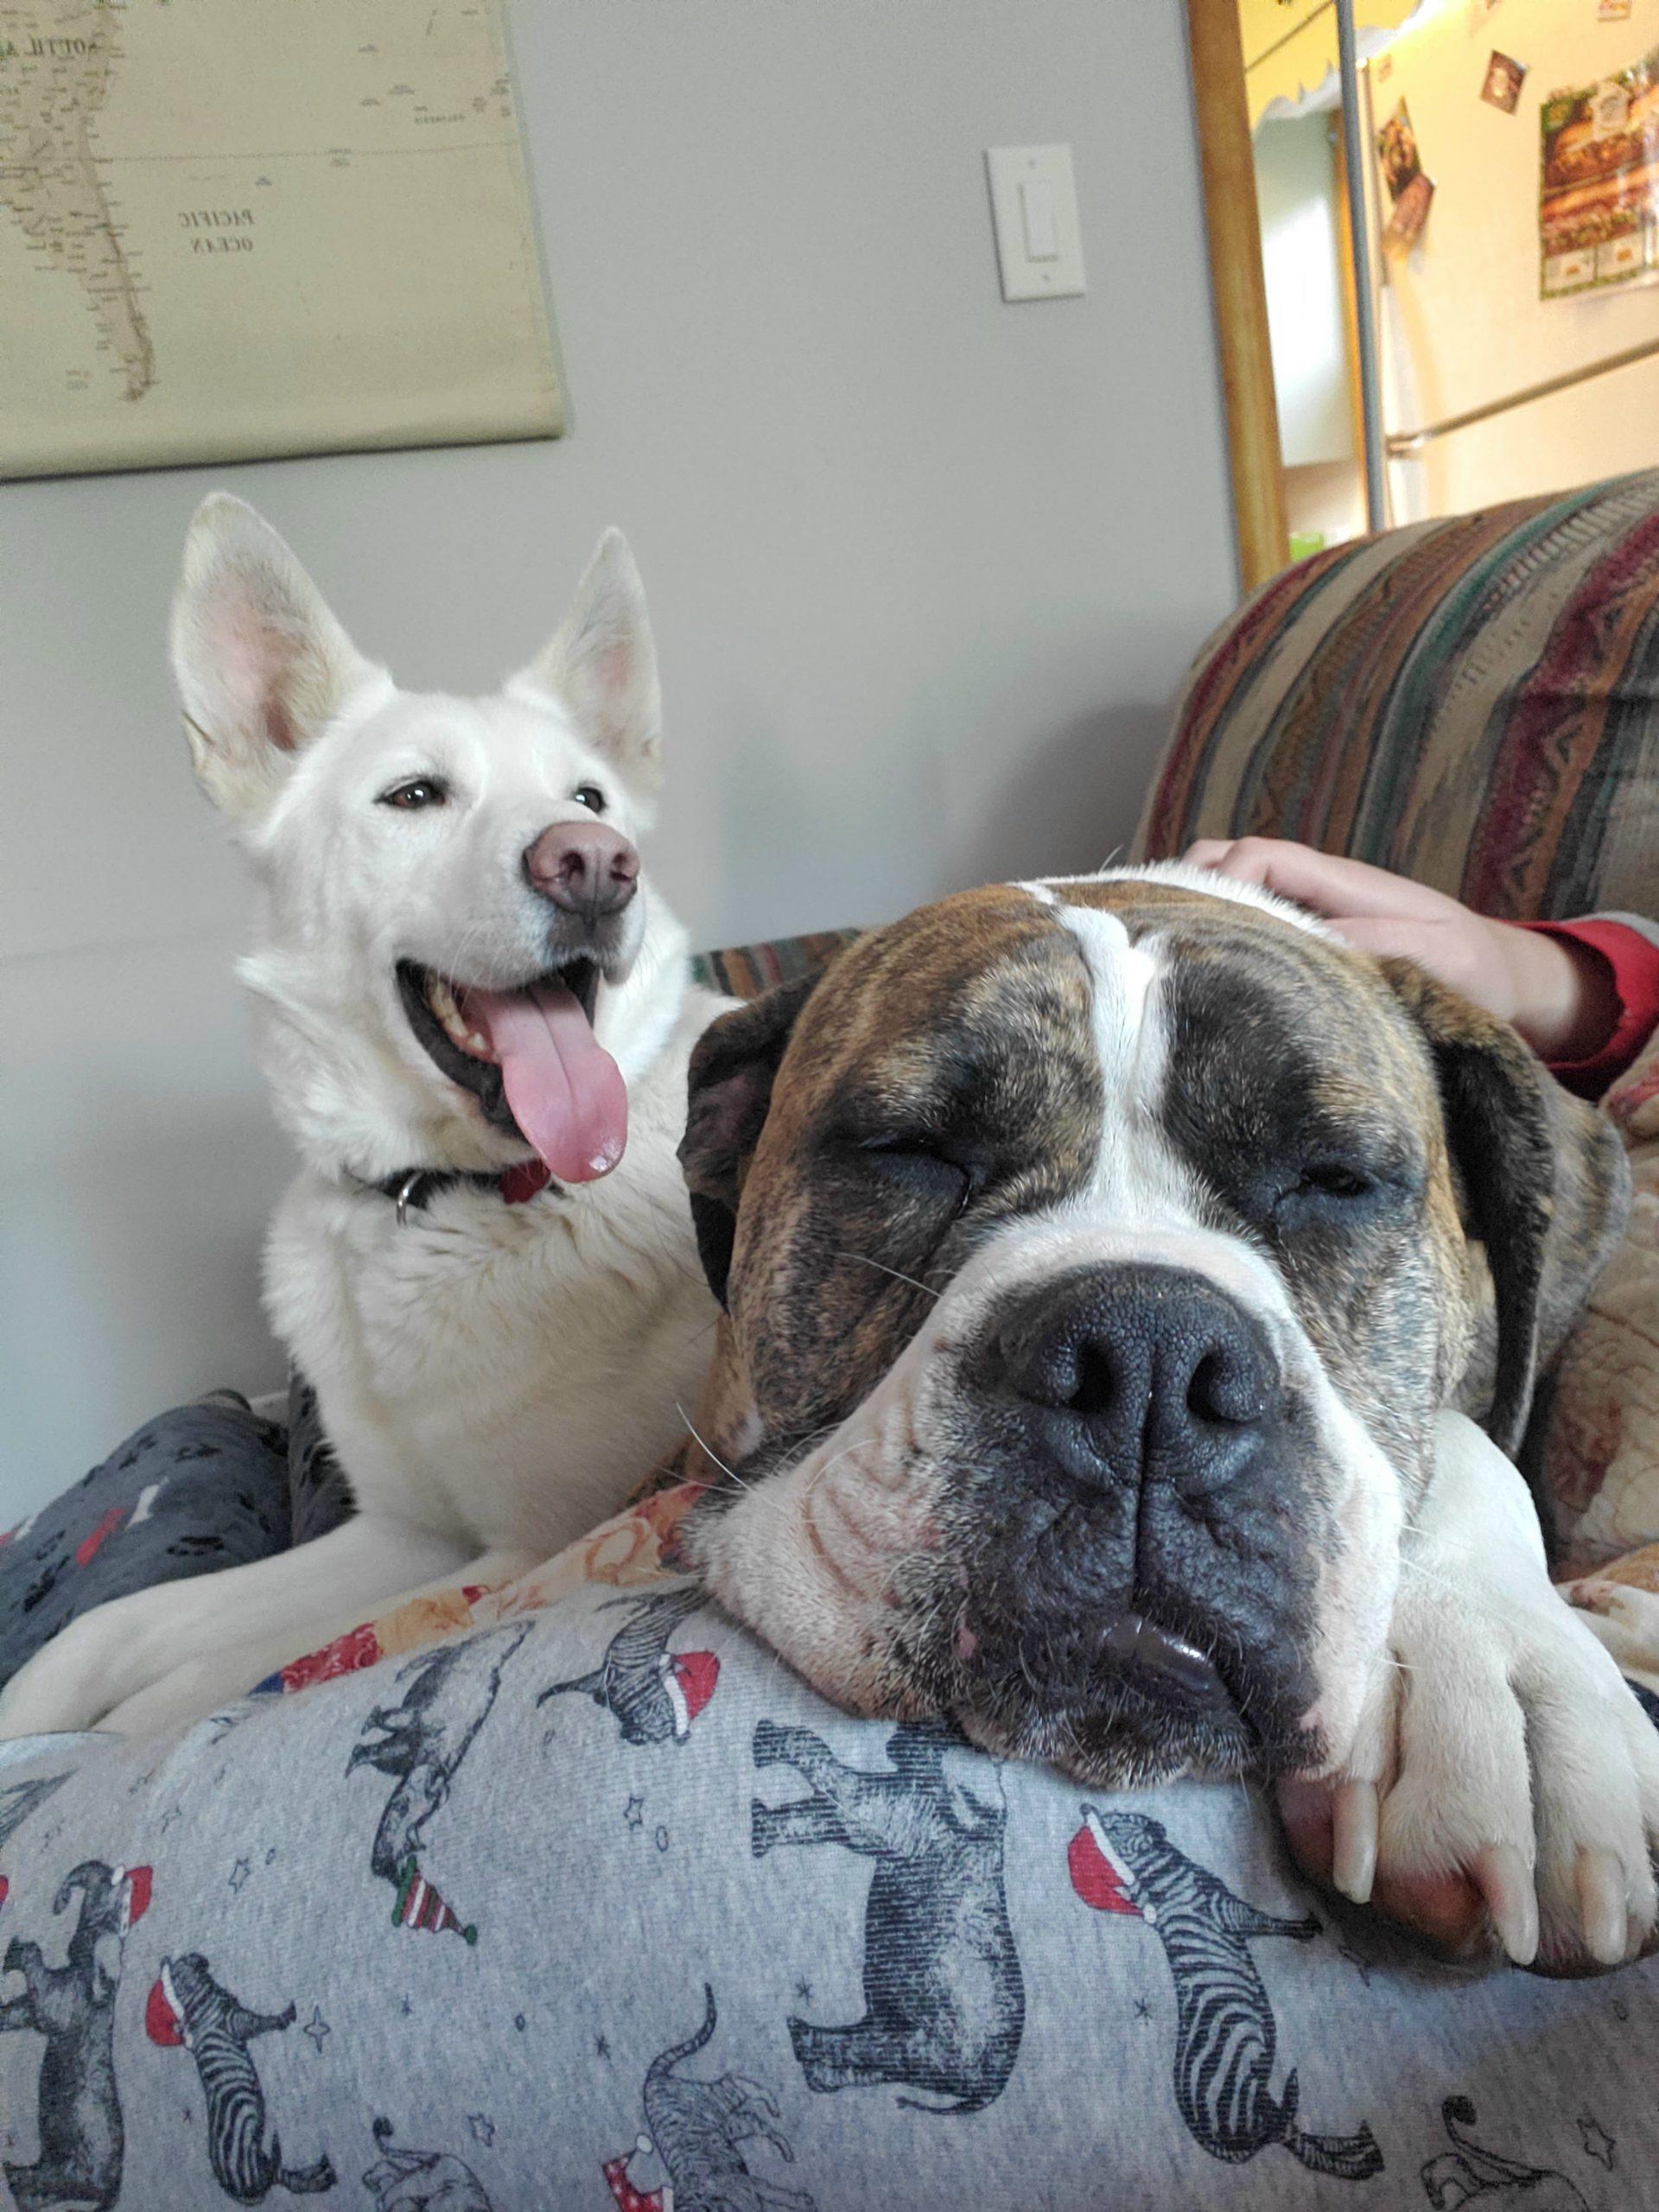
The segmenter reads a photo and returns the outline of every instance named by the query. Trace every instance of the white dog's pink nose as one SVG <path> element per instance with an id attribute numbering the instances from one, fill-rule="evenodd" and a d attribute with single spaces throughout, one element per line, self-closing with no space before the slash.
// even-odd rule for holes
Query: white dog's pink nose
<path id="1" fill-rule="evenodd" d="M 580 916 L 591 924 L 625 907 L 636 893 L 639 866 L 639 855 L 631 842 L 607 824 L 584 822 L 563 823 L 545 829 L 524 852 L 524 871 L 532 887 L 558 906 Z"/>

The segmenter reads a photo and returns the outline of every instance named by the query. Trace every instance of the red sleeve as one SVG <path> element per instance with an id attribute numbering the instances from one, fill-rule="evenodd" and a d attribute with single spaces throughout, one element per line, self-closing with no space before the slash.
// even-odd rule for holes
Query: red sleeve
<path id="1" fill-rule="evenodd" d="M 1659 1026 L 1659 946 L 1639 930 L 1617 921 L 1592 918 L 1569 922 L 1522 925 L 1588 948 L 1605 963 L 1619 1006 L 1614 1028 L 1599 1052 L 1586 1059 L 1552 1065 L 1552 1074 L 1576 1095 L 1594 1100 L 1624 1072 Z"/>

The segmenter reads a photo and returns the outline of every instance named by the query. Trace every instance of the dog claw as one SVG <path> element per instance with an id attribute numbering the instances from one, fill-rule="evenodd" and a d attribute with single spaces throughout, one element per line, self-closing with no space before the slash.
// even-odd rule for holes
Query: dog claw
<path id="1" fill-rule="evenodd" d="M 1332 1880 L 1337 1890 L 1357 1905 L 1370 1902 L 1376 1872 L 1378 1841 L 1378 1801 L 1375 1785 L 1363 1780 L 1341 1783 L 1335 1792 L 1332 1810 L 1333 1838 Z"/>
<path id="2" fill-rule="evenodd" d="M 1622 1866 L 1614 1854 L 1605 1850 L 1586 1848 L 1580 1852 L 1575 1877 L 1583 1937 L 1586 1950 L 1598 1963 L 1611 1967 L 1621 1963 L 1628 1954 L 1629 1907 Z"/>
<path id="3" fill-rule="evenodd" d="M 1480 1852 L 1467 1870 L 1484 1901 L 1504 1950 L 1513 1962 L 1522 1967 L 1533 1963 L 1540 1941 L 1539 1916 L 1533 1872 L 1517 1849 L 1510 1845 L 1494 1845 Z"/>

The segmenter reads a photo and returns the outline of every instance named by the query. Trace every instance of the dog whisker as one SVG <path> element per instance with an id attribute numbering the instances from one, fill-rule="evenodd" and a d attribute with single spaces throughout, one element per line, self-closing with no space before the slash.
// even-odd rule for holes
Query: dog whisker
<path id="1" fill-rule="evenodd" d="M 866 1437 L 861 1437 L 819 1462 L 810 1470 L 807 1479 L 810 1486 L 816 1487 L 834 1466 L 867 1447 L 874 1440 Z"/>
<path id="2" fill-rule="evenodd" d="M 707 1456 L 740 1490 L 752 1493 L 756 1486 L 744 1481 L 724 1462 L 702 1437 L 681 1402 L 676 1400 L 676 1409 L 692 1437 Z"/>
<path id="3" fill-rule="evenodd" d="M 919 1290 L 932 1299 L 938 1300 L 943 1293 L 901 1270 L 891 1267 L 866 1254 L 843 1250 L 837 1255 L 873 1268 L 886 1274 Z"/>

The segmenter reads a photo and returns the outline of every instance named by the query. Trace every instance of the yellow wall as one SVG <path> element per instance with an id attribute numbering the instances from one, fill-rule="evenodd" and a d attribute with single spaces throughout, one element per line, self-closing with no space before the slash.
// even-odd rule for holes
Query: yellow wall
<path id="1" fill-rule="evenodd" d="M 1251 124 L 1254 128 L 1268 103 L 1280 99 L 1294 103 L 1301 93 L 1315 90 L 1337 67 L 1337 35 L 1333 0 L 1237 0 Z M 1361 30 L 1395 28 L 1410 15 L 1420 0 L 1355 0 L 1356 20 Z"/>
<path id="2" fill-rule="evenodd" d="M 1659 43 L 1659 0 L 1636 0 L 1628 22 L 1601 23 L 1591 0 L 1463 0 L 1403 36 L 1370 71 L 1375 120 L 1407 99 L 1425 168 L 1438 188 L 1422 243 L 1405 264 L 1390 263 L 1382 314 L 1389 346 L 1390 428 L 1412 429 L 1659 336 L 1659 285 L 1546 302 L 1540 300 L 1537 213 L 1540 105 L 1551 92 L 1616 72 Z M 1659 461 L 1659 359 L 1611 375 L 1435 443 L 1421 461 L 1395 467 L 1395 517 L 1467 509 L 1498 499 L 1560 488 Z M 1508 117 L 1478 98 L 1489 55 L 1494 46 L 1529 68 L 1516 113 Z"/>

